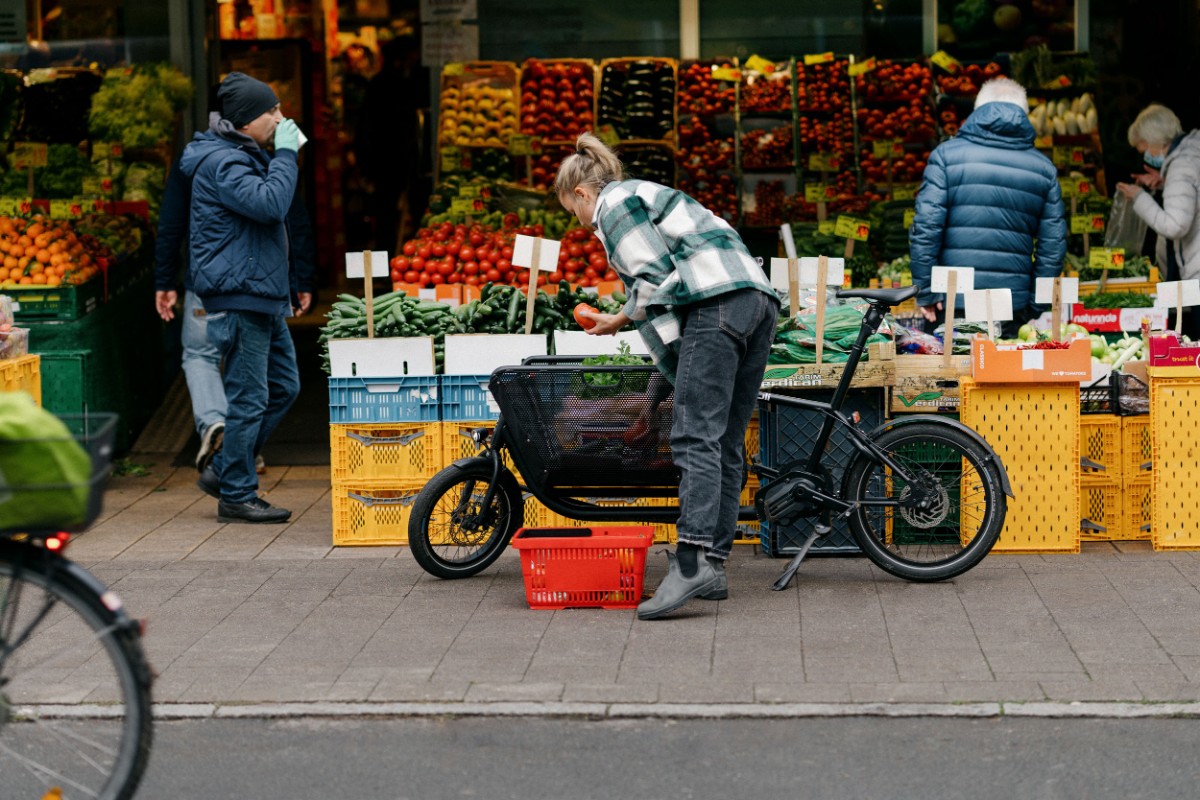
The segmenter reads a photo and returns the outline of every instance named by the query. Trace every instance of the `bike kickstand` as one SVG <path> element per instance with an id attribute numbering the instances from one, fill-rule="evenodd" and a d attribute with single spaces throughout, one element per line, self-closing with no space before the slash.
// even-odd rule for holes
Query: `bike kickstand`
<path id="1" fill-rule="evenodd" d="M 811 533 L 807 538 L 796 555 L 791 560 L 780 577 L 776 580 L 772 586 L 773 591 L 782 591 L 787 588 L 799 568 L 802 561 L 810 548 L 817 538 L 822 535 L 822 531 L 818 528 Z"/>

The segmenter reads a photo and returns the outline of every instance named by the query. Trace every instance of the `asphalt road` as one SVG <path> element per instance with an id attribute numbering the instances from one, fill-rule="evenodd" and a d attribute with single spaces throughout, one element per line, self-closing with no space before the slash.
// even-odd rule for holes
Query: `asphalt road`
<path id="1" fill-rule="evenodd" d="M 603 800 L 670 800 L 762 798 L 968 798 L 982 800 L 1195 797 L 1200 780 L 1200 724 L 1187 719 L 1117 720 L 862 718 L 772 720 L 596 721 L 536 718 L 214 720 L 159 723 L 154 754 L 138 798 L 287 798 L 291 800 L 440 800 L 444 798 Z"/>

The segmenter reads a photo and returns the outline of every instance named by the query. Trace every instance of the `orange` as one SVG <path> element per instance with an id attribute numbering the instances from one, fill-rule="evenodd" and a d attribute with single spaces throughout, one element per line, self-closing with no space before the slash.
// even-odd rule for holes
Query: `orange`
<path id="1" fill-rule="evenodd" d="M 46 284 L 50 286 L 59 286 L 62 282 L 62 278 L 58 276 L 51 276 L 47 278 Z"/>
<path id="2" fill-rule="evenodd" d="M 43 274 L 39 274 L 32 276 L 32 284 L 45 284 L 47 281 L 47 277 Z"/>

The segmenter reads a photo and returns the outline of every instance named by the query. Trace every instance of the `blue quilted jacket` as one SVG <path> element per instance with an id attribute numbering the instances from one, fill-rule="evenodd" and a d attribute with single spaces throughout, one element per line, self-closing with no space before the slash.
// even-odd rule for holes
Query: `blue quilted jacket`
<path id="1" fill-rule="evenodd" d="M 179 160 L 181 172 L 192 181 L 192 198 L 189 224 L 192 285 L 209 313 L 224 310 L 239 310 L 290 316 L 289 242 L 286 222 L 297 186 L 298 170 L 295 151 L 281 150 L 272 158 L 249 138 L 234 132 L 224 119 L 219 121 L 224 125 L 196 135 Z"/>
<path id="2" fill-rule="evenodd" d="M 958 136 L 938 146 L 930 156 L 916 201 L 916 214 L 909 234 L 913 282 L 920 290 L 916 302 L 927 307 L 945 298 L 929 291 L 932 266 L 966 266 L 975 268 L 974 288 L 1010 288 L 1015 316 L 1034 304 L 1034 278 L 1061 275 L 1066 246 L 1067 229 L 1056 169 L 1050 160 L 1033 148 L 1034 131 L 1020 105 L 996 101 L 977 108 L 961 126 Z M 964 305 L 960 294 L 957 307 Z"/>

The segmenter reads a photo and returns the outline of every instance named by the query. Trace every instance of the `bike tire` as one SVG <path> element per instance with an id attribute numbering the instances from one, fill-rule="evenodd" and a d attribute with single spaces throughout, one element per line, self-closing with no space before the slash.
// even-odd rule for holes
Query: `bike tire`
<path id="1" fill-rule="evenodd" d="M 945 580 L 963 574 L 978 564 L 991 551 L 1003 527 L 1007 506 L 1000 471 L 992 455 L 968 435 L 949 425 L 932 420 L 885 430 L 873 441 L 895 460 L 915 469 L 934 487 L 935 507 L 927 509 L 859 505 L 849 518 L 850 528 L 861 550 L 878 566 L 890 574 L 912 581 L 925 582 Z M 889 468 L 860 453 L 844 476 L 843 496 L 852 502 L 902 499 L 909 489 Z"/>
<path id="2" fill-rule="evenodd" d="M 501 468 L 491 506 L 492 520 L 486 526 L 479 527 L 479 502 L 492 480 L 493 462 L 486 458 L 477 458 L 462 464 L 447 467 L 432 478 L 419 493 L 414 502 L 409 523 L 409 547 L 416 562 L 429 573 L 443 579 L 455 579 L 473 576 L 490 566 L 501 554 L 523 521 L 523 499 L 515 478 L 508 469 Z"/>
<path id="3" fill-rule="evenodd" d="M 135 625 L 111 606 L 118 602 L 110 592 L 102 596 L 69 569 L 64 559 L 49 555 L 35 546 L 0 542 L 0 774 L 4 775 L 6 797 L 42 797 L 58 786 L 65 797 L 97 797 L 103 800 L 132 799 L 147 765 L 153 738 L 150 685 L 151 679 Z"/>

